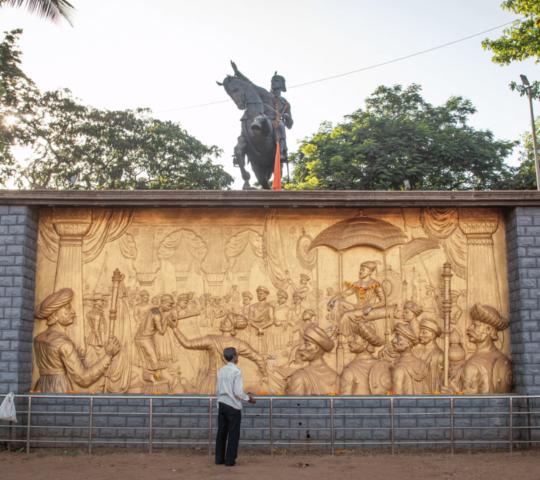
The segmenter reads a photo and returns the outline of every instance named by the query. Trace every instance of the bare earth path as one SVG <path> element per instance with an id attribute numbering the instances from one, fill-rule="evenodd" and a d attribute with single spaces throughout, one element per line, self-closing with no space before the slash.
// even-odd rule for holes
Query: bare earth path
<path id="1" fill-rule="evenodd" d="M 0 479 L 4 480 L 136 480 L 140 479 L 157 480 L 225 479 L 238 480 L 301 480 L 354 479 L 387 480 L 391 478 L 398 480 L 467 479 L 482 480 L 527 480 L 540 478 L 540 451 L 509 453 L 465 453 L 456 455 L 415 452 L 405 452 L 393 456 L 385 453 L 372 454 L 349 452 L 332 457 L 328 454 L 278 454 L 272 458 L 266 454 L 242 453 L 235 468 L 214 465 L 213 458 L 198 451 L 162 451 L 152 454 L 121 450 L 100 452 L 90 455 L 74 451 L 44 451 L 35 450 L 32 454 L 0 452 Z M 298 468 L 297 463 L 310 465 Z"/>

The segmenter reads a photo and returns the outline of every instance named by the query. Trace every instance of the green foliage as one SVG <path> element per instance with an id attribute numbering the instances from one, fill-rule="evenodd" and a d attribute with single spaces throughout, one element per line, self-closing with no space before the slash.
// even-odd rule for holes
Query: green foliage
<path id="1" fill-rule="evenodd" d="M 510 180 L 509 185 L 511 189 L 524 190 L 536 190 L 537 187 L 533 139 L 532 132 L 527 132 L 523 134 L 522 138 L 520 154 L 520 166 L 512 170 L 514 174 Z M 535 124 L 536 134 L 537 138 L 540 138 L 540 117 L 537 117 Z"/>
<path id="2" fill-rule="evenodd" d="M 4 145 L 11 162 L 5 161 L 4 170 L 0 172 L 0 184 L 12 179 L 20 188 L 71 188 L 71 177 L 76 178 L 75 189 L 219 189 L 228 188 L 234 179 L 219 165 L 214 165 L 213 161 L 222 153 L 216 146 L 207 146 L 191 136 L 176 123 L 161 121 L 150 116 L 150 111 L 143 109 L 120 111 L 101 110 L 80 104 L 67 89 L 41 93 L 20 69 L 20 53 L 15 49 L 16 37 L 22 32 L 14 30 L 0 45 L 0 79 L 4 94 L 0 115 L 4 120 L 4 129 L 8 134 Z M 15 165 L 11 151 L 17 147 L 26 157 Z M 7 129 L 5 118 L 18 120 Z"/>
<path id="3" fill-rule="evenodd" d="M 492 61 L 500 65 L 508 65 L 514 61 L 521 61 L 530 58 L 535 58 L 537 64 L 540 60 L 540 2 L 537 0 L 505 0 L 501 6 L 504 9 L 524 17 L 516 20 L 512 26 L 504 30 L 503 34 L 499 39 L 493 40 L 485 39 L 482 43 L 484 49 L 492 51 L 494 54 Z"/>
<path id="4" fill-rule="evenodd" d="M 0 6 L 21 7 L 24 5 L 29 12 L 57 23 L 63 18 L 71 25 L 73 25 L 72 18 L 74 14 L 75 10 L 71 4 L 65 0 L 0 0 Z"/>
<path id="5" fill-rule="evenodd" d="M 317 133 L 303 141 L 298 151 L 292 155 L 292 161 L 295 166 L 292 183 L 285 188 L 292 189 L 383 190 L 404 190 L 404 182 L 408 180 L 412 189 L 435 190 L 493 189 L 506 188 L 510 172 L 503 161 L 511 152 L 516 143 L 496 140 L 490 131 L 479 131 L 467 125 L 468 117 L 476 112 L 471 102 L 461 97 L 451 97 L 443 106 L 435 107 L 425 101 L 420 94 L 421 87 L 414 84 L 404 89 L 400 86 L 389 87 L 381 86 L 366 100 L 366 110 L 360 109 L 346 117 L 346 121 L 334 127 L 329 123 L 323 123 Z"/>

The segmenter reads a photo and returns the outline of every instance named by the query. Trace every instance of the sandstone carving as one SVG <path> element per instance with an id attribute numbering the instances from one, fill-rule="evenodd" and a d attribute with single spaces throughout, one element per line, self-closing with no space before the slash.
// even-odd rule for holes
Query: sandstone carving
<path id="1" fill-rule="evenodd" d="M 60 208 L 53 211 L 45 208 L 40 213 L 36 300 L 40 307 L 53 305 L 58 311 L 36 309 L 33 385 L 43 392 L 163 393 L 212 394 L 215 388 L 215 376 L 223 360 L 221 350 L 232 345 L 239 351 L 245 391 L 301 395 L 340 395 L 421 394 L 428 392 L 511 393 L 513 380 L 510 346 L 505 260 L 504 217 L 495 209 L 422 208 L 304 209 L 133 208 Z"/>

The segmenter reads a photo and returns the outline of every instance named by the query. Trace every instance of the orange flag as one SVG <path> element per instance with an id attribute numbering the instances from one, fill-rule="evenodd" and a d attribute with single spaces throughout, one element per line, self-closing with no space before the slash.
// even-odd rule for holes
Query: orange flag
<path id="1" fill-rule="evenodd" d="M 274 173 L 273 186 L 272 190 L 282 190 L 281 185 L 281 180 L 280 149 L 279 140 L 276 145 L 276 151 L 275 164 Z"/>

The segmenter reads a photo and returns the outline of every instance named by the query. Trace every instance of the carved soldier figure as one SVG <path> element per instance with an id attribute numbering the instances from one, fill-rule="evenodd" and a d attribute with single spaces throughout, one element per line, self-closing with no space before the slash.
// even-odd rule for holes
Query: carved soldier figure
<path id="1" fill-rule="evenodd" d="M 356 358 L 346 365 L 341 375 L 340 384 L 340 393 L 343 395 L 367 395 L 384 394 L 392 389 L 392 385 L 391 368 L 389 364 L 380 360 L 373 356 L 376 347 L 383 345 L 384 341 L 376 334 L 374 330 L 369 324 L 363 322 L 355 325 L 353 334 L 349 340 L 349 347 L 351 352 L 356 354 Z"/>
<path id="2" fill-rule="evenodd" d="M 241 295 L 239 291 L 238 290 L 238 285 L 232 285 L 230 294 L 232 298 L 232 303 L 234 307 L 238 306 L 240 303 L 241 299 Z"/>
<path id="3" fill-rule="evenodd" d="M 227 316 L 228 310 L 224 307 L 226 306 L 221 305 L 221 297 L 217 296 L 215 297 L 214 298 L 214 304 L 212 310 L 212 325 L 219 325 L 223 317 Z"/>
<path id="4" fill-rule="evenodd" d="M 369 261 L 361 263 L 359 273 L 359 281 L 349 285 L 348 289 L 337 295 L 333 298 L 333 302 L 339 300 L 339 312 L 342 314 L 340 328 L 340 332 L 344 335 L 348 335 L 352 334 L 352 324 L 369 319 L 368 314 L 374 309 L 385 307 L 385 294 L 380 283 L 376 282 L 371 276 L 378 266 L 375 262 Z M 342 300 L 352 295 L 356 295 L 356 304 Z"/>
<path id="5" fill-rule="evenodd" d="M 340 391 L 340 378 L 338 374 L 326 364 L 323 358 L 325 353 L 332 351 L 334 343 L 322 329 L 315 325 L 311 324 L 306 329 L 304 333 L 304 342 L 298 351 L 301 359 L 309 364 L 297 371 L 289 378 L 286 391 L 290 395 L 323 395 Z"/>
<path id="6" fill-rule="evenodd" d="M 427 363 L 429 367 L 429 372 L 426 380 L 429 391 L 440 391 L 442 387 L 444 364 L 444 353 L 436 343 L 436 339 L 442 334 L 442 330 L 435 321 L 426 317 L 421 320 L 419 326 L 419 344 L 415 350 L 416 355 Z"/>
<path id="7" fill-rule="evenodd" d="M 300 274 L 300 280 L 299 285 L 296 285 L 289 277 L 288 282 L 291 287 L 292 287 L 293 291 L 299 295 L 302 300 L 305 300 L 308 296 L 309 292 L 309 288 L 308 283 L 310 281 L 310 277 L 304 274 Z"/>
<path id="8" fill-rule="evenodd" d="M 78 351 L 74 343 L 67 334 L 67 329 L 75 322 L 76 314 L 71 304 L 74 293 L 71 288 L 64 288 L 50 295 L 39 305 L 35 308 L 34 315 L 36 319 L 46 320 L 48 328 L 34 339 L 35 358 L 40 375 L 34 389 L 46 393 L 63 393 L 73 390 L 73 384 L 85 388 L 95 383 L 106 372 L 112 361 L 113 357 L 119 353 L 120 347 L 118 340 L 114 337 L 105 344 L 103 357 L 90 367 L 86 366 L 82 356 Z"/>
<path id="9" fill-rule="evenodd" d="M 136 326 L 138 327 L 143 317 L 146 313 L 152 306 L 149 301 L 150 297 L 149 292 L 143 289 L 140 293 L 140 302 L 135 305 L 134 312 L 134 318 L 136 322 Z"/>
<path id="10" fill-rule="evenodd" d="M 230 312 L 234 312 L 235 306 L 231 301 L 232 296 L 229 294 L 227 294 L 223 296 L 224 304 L 223 302 L 223 307 L 227 312 L 232 311 Z"/>
<path id="11" fill-rule="evenodd" d="M 180 316 L 186 315 L 188 313 L 189 300 L 189 294 L 180 294 L 177 298 L 177 307 L 176 307 Z M 195 312 L 189 312 L 190 313 L 197 313 Z"/>
<path id="12" fill-rule="evenodd" d="M 297 291 L 293 295 L 293 306 L 289 309 L 288 320 L 288 324 L 294 329 L 290 331 L 289 342 L 295 342 L 294 331 L 299 331 L 293 328 L 302 324 L 304 316 L 304 312 L 306 309 L 302 303 L 302 299 L 301 295 Z M 299 339 L 302 340 L 302 336 L 300 335 Z"/>
<path id="13" fill-rule="evenodd" d="M 466 331 L 469 341 L 477 345 L 476 351 L 465 363 L 462 368 L 460 383 L 465 394 L 490 394 L 511 393 L 513 385 L 513 369 L 510 359 L 499 350 L 494 344 L 498 337 L 498 332 L 506 329 L 509 325 L 509 320 L 504 318 L 492 307 L 477 303 L 472 307 L 470 312 L 473 322 Z M 454 383 L 453 388 L 457 388 Z"/>
<path id="14" fill-rule="evenodd" d="M 252 300 L 253 300 L 253 295 L 249 291 L 245 291 L 241 293 L 242 300 L 242 304 L 240 314 L 246 318 L 249 318 L 249 312 Z M 251 328 L 239 330 L 237 334 L 237 338 L 249 344 L 251 335 Z"/>
<path id="15" fill-rule="evenodd" d="M 143 318 L 135 337 L 135 353 L 134 364 L 154 374 L 158 373 L 167 368 L 167 363 L 168 359 L 163 357 L 169 352 L 164 351 L 164 348 L 158 348 L 157 336 L 163 336 L 167 330 L 168 325 L 163 318 L 164 314 L 172 309 L 174 301 L 171 295 L 165 294 L 160 298 L 160 306 L 150 309 Z"/>
<path id="16" fill-rule="evenodd" d="M 423 312 L 422 307 L 418 305 L 413 301 L 407 301 L 403 306 L 403 311 L 402 320 L 410 325 L 417 336 L 419 335 L 420 331 L 420 322 L 418 318 Z"/>
<path id="17" fill-rule="evenodd" d="M 392 342 L 393 349 L 400 357 L 395 361 L 392 373 L 393 391 L 397 394 L 403 395 L 424 394 L 428 391 L 427 383 L 427 379 L 429 372 L 428 364 L 423 360 L 414 356 L 412 350 L 414 346 L 418 344 L 418 338 L 415 334 L 411 326 L 407 324 L 399 323 L 394 328 L 395 336 Z"/>
<path id="18" fill-rule="evenodd" d="M 199 306 L 197 302 L 194 298 L 195 292 L 188 292 L 187 297 L 188 295 L 188 300 L 187 309 L 189 313 L 193 313 L 200 312 L 201 310 L 201 306 Z"/>
<path id="19" fill-rule="evenodd" d="M 268 383 L 268 375 L 264 358 L 245 342 L 235 337 L 237 329 L 245 329 L 248 324 L 247 319 L 240 315 L 230 313 L 221 319 L 219 327 L 222 335 L 208 335 L 204 337 L 195 339 L 187 339 L 181 331 L 174 318 L 170 318 L 170 324 L 179 342 L 184 348 L 194 350 L 207 350 L 209 359 L 208 370 L 201 380 L 197 388 L 197 393 L 211 395 L 216 393 L 217 373 L 220 367 L 227 363 L 223 356 L 223 349 L 230 347 L 234 347 L 238 355 L 246 358 L 257 364 L 261 377 L 261 382 Z"/>
<path id="20" fill-rule="evenodd" d="M 89 331 L 86 341 L 87 345 L 95 347 L 101 347 L 104 345 L 104 341 L 106 330 L 105 320 L 103 310 L 104 300 L 103 295 L 99 293 L 95 293 L 93 296 L 93 308 L 87 313 L 86 318 Z"/>
<path id="21" fill-rule="evenodd" d="M 244 75 L 239 71 L 234 62 L 231 62 L 236 76 L 252 85 L 264 104 L 264 113 L 272 123 L 277 123 L 276 132 L 280 147 L 280 153 L 281 163 L 286 163 L 288 156 L 288 150 L 286 142 L 286 132 L 285 127 L 290 130 L 294 123 L 292 118 L 290 105 L 285 98 L 281 96 L 281 92 L 286 92 L 286 82 L 284 77 L 276 73 L 271 80 L 271 88 L 270 93 L 265 89 L 254 84 Z M 237 150 L 245 151 L 247 142 L 242 131 L 242 133 L 238 139 L 238 143 L 235 149 L 235 154 Z M 236 157 L 235 164 L 239 160 Z"/>
<path id="22" fill-rule="evenodd" d="M 261 354 L 266 357 L 271 350 L 271 340 L 265 331 L 267 329 L 274 324 L 274 307 L 268 302 L 266 300 L 269 294 L 269 290 L 265 286 L 259 286 L 256 290 L 259 301 L 249 307 L 249 323 L 251 326 L 250 341 L 249 343 Z"/>
<path id="23" fill-rule="evenodd" d="M 273 337 L 276 350 L 281 350 L 287 347 L 288 340 L 288 334 L 287 332 L 290 308 L 286 303 L 288 296 L 287 292 L 284 290 L 280 290 L 277 292 L 278 304 L 274 306 L 274 320 Z"/>

